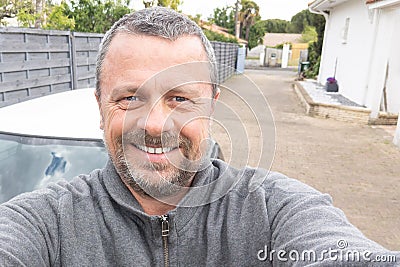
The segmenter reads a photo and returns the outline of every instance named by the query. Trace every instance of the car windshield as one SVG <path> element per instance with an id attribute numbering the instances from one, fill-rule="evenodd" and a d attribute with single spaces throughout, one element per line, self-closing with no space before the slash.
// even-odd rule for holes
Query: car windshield
<path id="1" fill-rule="evenodd" d="M 51 182 L 56 182 L 63 179 L 69 180 L 80 174 L 85 174 L 95 169 L 102 168 L 106 163 L 108 156 L 102 140 L 75 140 L 37 137 L 4 133 L 0 133 L 0 204 L 21 193 L 31 191 L 45 186 Z"/>

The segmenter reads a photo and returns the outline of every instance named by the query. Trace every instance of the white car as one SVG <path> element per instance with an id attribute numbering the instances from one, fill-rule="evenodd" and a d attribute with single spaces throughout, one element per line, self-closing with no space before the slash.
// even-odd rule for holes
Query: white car
<path id="1" fill-rule="evenodd" d="M 103 143 L 103 132 L 99 129 L 100 117 L 97 103 L 94 94 L 94 88 L 74 90 L 50 95 L 0 108 L 0 204 L 19 194 L 43 187 L 51 182 L 56 182 L 62 179 L 68 180 L 80 174 L 86 174 L 95 169 L 104 167 L 108 158 L 108 154 Z M 209 155 L 214 158 L 224 159 L 219 146 L 216 142 Z"/>
<path id="2" fill-rule="evenodd" d="M 108 156 L 102 140 L 102 132 L 99 127 L 100 118 L 97 104 L 94 94 L 94 88 L 74 90 L 42 97 L 5 107 L 0 108 L 0 203 L 8 200 L 18 194 L 36 189 L 44 186 L 50 182 L 55 182 L 63 178 L 68 180 L 82 173 L 88 173 L 97 168 L 102 168 L 106 163 Z"/>

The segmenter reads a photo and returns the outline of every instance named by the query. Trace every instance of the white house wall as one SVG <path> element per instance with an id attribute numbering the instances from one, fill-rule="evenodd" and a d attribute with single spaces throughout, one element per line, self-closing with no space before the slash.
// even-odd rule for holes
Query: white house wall
<path id="1" fill-rule="evenodd" d="M 398 34 L 400 25 L 400 9 L 387 9 L 389 8 L 380 10 L 380 16 L 376 41 L 375 48 L 373 52 L 373 59 L 371 62 L 371 74 L 369 78 L 369 84 L 366 96 L 366 105 L 372 109 L 372 117 L 376 117 L 380 109 L 381 102 L 386 79 L 386 88 L 387 110 L 388 112 L 397 114 L 400 110 L 400 81 L 399 77 L 400 71 L 400 51 L 399 47 L 400 41 L 400 35 Z M 388 74 L 385 73 L 388 68 Z"/>
<path id="2" fill-rule="evenodd" d="M 392 32 L 391 51 L 390 49 L 389 73 L 387 87 L 388 108 L 388 112 L 392 113 L 396 113 L 396 114 L 400 112 L 400 34 L 397 33 L 400 31 L 400 9 L 396 10 L 398 11 L 393 12 L 392 16 L 394 16 L 394 20 Z"/>
<path id="3" fill-rule="evenodd" d="M 374 26 L 370 11 L 366 5 L 364 0 L 352 0 L 344 3 L 332 9 L 329 18 L 326 30 L 327 30 L 326 38 L 324 41 L 324 54 L 319 76 L 319 82 L 324 84 L 327 78 L 334 75 L 335 63 L 337 59 L 336 78 L 338 81 L 340 93 L 355 102 L 361 105 L 365 105 L 365 93 L 367 86 L 371 49 L 372 51 Z M 348 28 L 347 41 L 342 40 L 347 17 L 350 19 Z"/>

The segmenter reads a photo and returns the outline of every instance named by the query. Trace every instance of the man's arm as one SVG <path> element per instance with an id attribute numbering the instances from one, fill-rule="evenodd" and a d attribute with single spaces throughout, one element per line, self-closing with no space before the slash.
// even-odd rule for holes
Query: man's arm
<path id="1" fill-rule="evenodd" d="M 280 258 L 290 260 L 290 252 L 293 259 L 299 256 L 299 261 L 292 264 L 300 266 L 313 263 L 319 266 L 324 263 L 328 265 L 351 266 L 395 266 L 400 264 L 400 252 L 390 252 L 375 242 L 367 238 L 354 226 L 348 221 L 343 212 L 333 206 L 331 198 L 327 195 L 323 194 L 300 182 L 292 179 L 275 177 L 270 188 L 266 189 L 271 197 L 267 200 L 267 206 L 273 213 L 271 224 L 272 235 L 271 246 L 276 252 L 281 251 L 282 257 L 285 251 L 285 256 Z M 276 254 L 273 259 L 274 263 L 283 263 Z"/>
<path id="2" fill-rule="evenodd" d="M 49 266 L 53 264 L 57 256 L 58 246 L 57 228 L 56 205 L 52 205 L 50 201 L 44 196 L 34 193 L 31 195 L 20 196 L 10 201 L 0 205 L 0 266 Z"/>

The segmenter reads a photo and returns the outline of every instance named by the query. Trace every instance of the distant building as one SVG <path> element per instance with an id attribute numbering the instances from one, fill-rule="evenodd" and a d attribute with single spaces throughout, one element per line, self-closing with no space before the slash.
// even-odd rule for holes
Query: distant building
<path id="1" fill-rule="evenodd" d="M 268 47 L 274 47 L 281 44 L 288 43 L 293 43 L 291 44 L 298 43 L 302 43 L 301 40 L 301 34 L 297 34 L 279 33 L 266 33 L 263 39 L 263 45 L 267 46 Z"/>
<path id="2" fill-rule="evenodd" d="M 289 65 L 294 66 L 298 66 L 301 51 L 308 49 L 308 43 L 302 43 L 301 38 L 301 34 L 274 33 L 266 33 L 263 39 L 263 44 L 256 47 L 252 49 L 248 52 L 247 56 L 253 58 L 259 57 L 262 52 L 264 51 L 265 47 L 270 47 L 270 48 L 287 43 L 292 43 L 292 48 L 291 52 L 289 56 Z"/>

